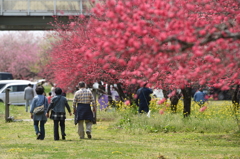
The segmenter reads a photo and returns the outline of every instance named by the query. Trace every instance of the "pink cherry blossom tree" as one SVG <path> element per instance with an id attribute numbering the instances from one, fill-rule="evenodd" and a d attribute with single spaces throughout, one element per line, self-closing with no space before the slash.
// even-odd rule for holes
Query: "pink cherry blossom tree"
<path id="1" fill-rule="evenodd" d="M 38 45 L 37 40 L 33 34 L 29 32 L 9 32 L 1 35 L 0 52 L 0 71 L 12 73 L 15 79 L 25 79 L 32 78 L 37 75 L 37 73 L 33 71 L 35 63 L 38 59 Z"/>
<path id="2" fill-rule="evenodd" d="M 97 34 L 91 38 L 96 39 L 95 47 L 97 51 L 101 50 L 101 54 L 95 58 L 98 58 L 105 54 L 104 62 L 106 66 L 108 59 L 114 57 L 123 63 L 126 68 L 123 72 L 117 72 L 128 84 L 137 82 L 142 83 L 148 81 L 154 88 L 163 88 L 167 85 L 170 89 L 181 88 L 184 98 L 184 113 L 187 117 L 190 114 L 191 92 L 192 85 L 196 84 L 217 87 L 223 90 L 229 89 L 231 85 L 239 85 L 240 64 L 239 41 L 240 37 L 239 28 L 240 19 L 239 8 L 239 2 L 234 0 L 222 1 L 212 1 L 208 0 L 202 1 L 193 0 L 183 1 L 168 1 L 140 0 L 128 1 L 123 0 L 117 1 L 109 0 L 103 5 L 98 5 L 93 11 L 96 18 L 91 21 L 96 28 Z"/>
<path id="3" fill-rule="evenodd" d="M 77 17 L 70 17 L 70 21 L 73 21 L 68 25 L 64 25 L 60 23 L 56 23 L 57 31 L 55 35 L 56 39 L 61 39 L 53 44 L 53 48 L 49 57 L 50 60 L 45 70 L 41 74 L 45 74 L 50 71 L 53 73 L 52 76 L 47 76 L 48 80 L 52 81 L 58 85 L 58 86 L 70 91 L 73 91 L 80 80 L 82 80 L 88 83 L 91 88 L 93 83 L 101 81 L 108 84 L 108 94 L 111 96 L 110 85 L 117 84 L 116 88 L 120 95 L 122 102 L 126 97 L 122 87 L 125 87 L 119 81 L 120 77 L 116 76 L 114 72 L 122 72 L 124 69 L 121 64 L 116 64 L 117 59 L 113 58 L 108 61 L 109 67 L 107 64 L 103 68 L 102 58 L 94 59 L 94 55 L 88 52 L 95 51 L 94 45 L 92 45 L 93 42 L 91 38 L 95 34 L 93 29 L 88 24 L 88 20 L 83 17 L 75 18 Z M 114 69 L 110 68 L 109 66 L 114 66 Z M 87 52 L 85 54 L 81 52 Z M 94 53 L 98 54 L 97 52 Z"/>
<path id="4" fill-rule="evenodd" d="M 83 18 L 82 16 L 71 21 L 66 31 L 63 35 L 67 35 L 60 45 L 56 47 L 56 51 L 53 51 L 52 57 L 56 63 L 56 80 L 64 85 L 64 80 L 74 81 L 74 78 L 81 79 L 87 79 L 91 81 L 106 79 L 115 83 L 121 81 L 127 86 L 134 84 L 142 84 L 146 82 L 153 88 L 181 89 L 184 99 L 184 108 L 183 112 L 184 116 L 190 115 L 191 95 L 191 90 L 193 85 L 216 87 L 226 91 L 231 86 L 240 85 L 240 54 L 239 49 L 240 29 L 239 25 L 240 21 L 239 1 L 235 0 L 220 0 L 216 1 L 206 0 L 188 0 L 184 1 L 176 0 L 165 0 L 161 1 L 149 0 L 108 0 L 104 3 L 98 4 L 93 8 L 91 17 L 88 17 L 87 23 L 82 22 Z"/>

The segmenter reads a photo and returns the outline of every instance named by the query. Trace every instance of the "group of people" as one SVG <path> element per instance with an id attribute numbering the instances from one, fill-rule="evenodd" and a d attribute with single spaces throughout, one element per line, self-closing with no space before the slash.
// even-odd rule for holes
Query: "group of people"
<path id="1" fill-rule="evenodd" d="M 45 124 L 48 118 L 52 119 L 54 124 L 53 129 L 54 127 L 54 140 L 59 140 L 59 124 L 61 131 L 62 139 L 66 140 L 65 125 L 66 114 L 65 109 L 66 107 L 71 117 L 72 114 L 71 109 L 65 96 L 62 95 L 62 88 L 56 87 L 54 91 L 55 95 L 51 99 L 49 104 L 47 97 L 44 94 L 44 86 L 37 86 L 35 91 L 37 95 L 33 98 L 31 103 L 30 110 L 31 118 L 33 119 L 34 129 L 38 140 L 44 140 L 45 136 Z M 96 104 L 92 93 L 86 86 L 85 82 L 81 81 L 79 84 L 79 90 L 74 94 L 73 105 L 73 113 L 75 116 L 76 124 L 78 124 L 78 134 L 80 139 L 84 139 L 85 133 L 86 132 L 88 138 L 91 139 L 92 137 L 91 131 L 93 122 L 93 114 L 96 110 Z M 44 104 L 44 113 L 40 114 L 34 114 L 34 109 Z M 84 121 L 86 125 L 86 131 L 84 131 Z M 93 111 L 91 108 L 91 103 L 93 107 Z"/>
<path id="2" fill-rule="evenodd" d="M 71 117 L 72 114 L 71 109 L 65 96 L 62 95 L 62 89 L 58 87 L 54 87 L 49 95 L 52 98 L 47 98 L 44 94 L 44 87 L 40 85 L 36 87 L 36 95 L 34 98 L 34 91 L 30 84 L 25 90 L 24 98 L 26 101 L 26 112 L 28 111 L 28 107 L 31 103 L 30 111 L 32 120 L 33 118 L 35 132 L 37 136 L 37 139 L 42 140 L 45 138 L 45 130 L 44 126 L 48 118 L 52 119 L 54 123 L 54 140 L 59 140 L 59 133 L 58 129 L 60 124 L 62 139 L 66 140 L 65 125 L 66 114 L 65 109 L 66 107 Z M 87 136 L 90 140 L 92 137 L 91 131 L 93 122 L 93 113 L 96 112 L 96 105 L 94 97 L 91 91 L 86 88 L 86 83 L 82 81 L 77 85 L 79 89 L 75 92 L 73 102 L 73 113 L 75 116 L 75 124 L 78 124 L 78 134 L 81 140 L 85 138 L 85 132 Z M 149 113 L 149 105 L 151 100 L 151 96 L 150 96 L 153 92 L 153 90 L 147 87 L 147 82 L 142 87 L 137 90 L 137 94 L 136 103 L 139 107 L 138 112 L 141 113 Z M 194 95 L 194 101 L 199 104 L 200 107 L 206 102 L 205 95 L 200 88 Z M 38 115 L 33 113 L 35 108 L 40 106 L 44 104 L 44 113 Z M 84 131 L 84 122 L 86 125 L 86 131 Z M 91 110 L 91 103 L 93 107 Z M 51 111 L 51 114 L 48 113 Z M 54 96 L 51 95 L 54 94 Z"/>
<path id="3" fill-rule="evenodd" d="M 139 108 L 139 110 L 138 108 L 139 113 L 148 113 L 149 111 L 149 105 L 151 100 L 151 96 L 150 96 L 153 92 L 151 88 L 146 87 L 147 85 L 147 83 L 145 83 L 142 87 L 137 90 L 137 94 L 136 103 Z M 202 88 L 199 88 L 195 93 L 193 97 L 193 101 L 196 102 L 201 108 L 204 105 L 207 100 L 206 98 L 206 94 L 204 93 Z M 176 106 L 178 102 L 178 100 L 180 97 L 181 96 L 179 92 L 176 92 L 176 94 L 170 98 L 172 106 L 172 108 L 171 108 L 173 112 L 176 112 Z M 177 98 L 177 100 L 173 99 L 176 98 Z M 176 100 L 177 102 L 175 102 Z"/>

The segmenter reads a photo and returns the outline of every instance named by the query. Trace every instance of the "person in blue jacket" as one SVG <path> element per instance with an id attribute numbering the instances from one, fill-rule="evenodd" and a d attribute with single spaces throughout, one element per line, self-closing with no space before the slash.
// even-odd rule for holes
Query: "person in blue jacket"
<path id="1" fill-rule="evenodd" d="M 37 137 L 38 140 L 44 140 L 45 136 L 45 127 L 44 127 L 47 120 L 47 117 L 45 115 L 46 112 L 48 107 L 48 102 L 47 98 L 43 95 L 44 91 L 44 88 L 42 86 L 38 86 L 37 85 L 36 90 L 37 95 L 33 98 L 30 109 L 31 118 L 33 119 L 34 127 Z M 44 103 L 44 108 L 45 112 L 41 114 L 34 114 L 33 112 L 36 107 L 43 105 Z M 40 130 L 39 127 L 39 123 L 40 125 Z"/>
<path id="2" fill-rule="evenodd" d="M 149 111 L 149 106 L 151 99 L 150 94 L 154 93 L 153 92 L 153 90 L 149 88 L 145 87 L 147 86 L 147 83 L 146 83 L 142 86 L 144 87 L 139 88 L 137 91 L 137 96 L 136 103 L 139 107 L 138 112 L 141 113 L 145 113 L 143 112 L 148 113 Z"/>
<path id="3" fill-rule="evenodd" d="M 195 93 L 193 98 L 195 99 L 193 99 L 201 108 L 203 106 L 206 100 L 205 98 L 205 94 L 203 93 L 203 89 L 201 88 L 196 92 Z"/>

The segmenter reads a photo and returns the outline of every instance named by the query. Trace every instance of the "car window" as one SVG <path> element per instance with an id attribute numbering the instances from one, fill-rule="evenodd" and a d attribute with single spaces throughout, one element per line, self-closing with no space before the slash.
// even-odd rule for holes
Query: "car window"
<path id="1" fill-rule="evenodd" d="M 1 89 L 7 84 L 0 84 L 0 89 Z"/>
<path id="2" fill-rule="evenodd" d="M 17 86 L 11 86 L 10 88 L 10 92 L 17 92 Z"/>
<path id="3" fill-rule="evenodd" d="M 11 90 L 8 92 L 23 92 L 24 90 L 28 85 L 27 84 L 25 85 L 20 85 L 8 86 L 2 93 L 5 93 L 6 91 L 6 89 L 7 89 Z"/>
<path id="4" fill-rule="evenodd" d="M 19 92 L 23 92 L 24 90 L 28 85 L 20 85 L 18 86 L 17 87 L 17 91 Z"/>
<path id="5" fill-rule="evenodd" d="M 2 92 L 5 93 L 5 90 L 7 89 L 11 90 L 8 92 L 17 92 L 17 86 L 9 86 Z"/>

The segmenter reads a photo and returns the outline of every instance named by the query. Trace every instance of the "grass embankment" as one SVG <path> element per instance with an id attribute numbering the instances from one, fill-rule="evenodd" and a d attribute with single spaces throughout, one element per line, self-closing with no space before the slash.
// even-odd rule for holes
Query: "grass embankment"
<path id="1" fill-rule="evenodd" d="M 12 159 L 15 158 L 77 158 L 82 159 L 97 158 L 101 159 L 112 158 L 120 159 L 126 158 L 133 159 L 175 158 L 185 158 L 189 159 L 204 158 L 240 158 L 240 134 L 236 133 L 237 127 L 234 119 L 228 111 L 225 112 L 226 106 L 223 104 L 212 103 L 204 113 L 201 113 L 193 106 L 192 116 L 188 119 L 183 119 L 181 112 L 176 114 L 168 113 L 167 108 L 162 116 L 152 108 L 152 113 L 150 119 L 144 115 L 140 116 L 133 113 L 135 109 L 123 109 L 117 112 L 112 110 L 106 111 L 98 111 L 98 123 L 93 125 L 92 140 L 86 139 L 80 140 L 77 133 L 77 127 L 73 124 L 73 120 L 66 121 L 66 140 L 53 141 L 53 122 L 49 119 L 45 126 L 46 132 L 46 137 L 44 141 L 36 140 L 32 121 L 28 121 L 5 123 L 4 116 L 4 105 L 0 103 L 0 158 Z M 10 115 L 19 120 L 24 119 L 29 119 L 30 115 L 24 111 L 24 106 L 10 106 Z M 158 106 L 154 109 L 162 109 L 163 106 Z M 68 119 L 72 119 L 73 117 L 67 116 Z M 181 110 L 181 103 L 178 109 Z"/>

